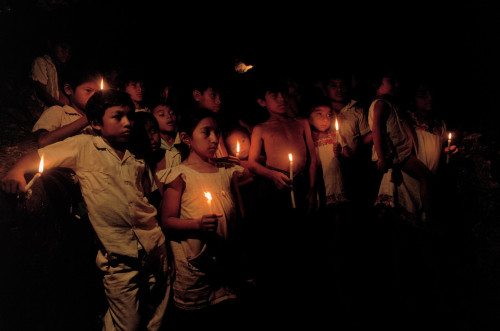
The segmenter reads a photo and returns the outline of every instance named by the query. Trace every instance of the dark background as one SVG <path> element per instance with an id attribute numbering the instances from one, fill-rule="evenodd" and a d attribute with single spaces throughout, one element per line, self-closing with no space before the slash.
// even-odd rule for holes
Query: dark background
<path id="1" fill-rule="evenodd" d="M 106 67 L 117 63 L 132 63 L 140 67 L 151 79 L 187 77 L 191 73 L 204 68 L 215 70 L 222 75 L 230 72 L 237 59 L 251 64 L 281 67 L 307 74 L 318 72 L 326 66 L 337 66 L 349 69 L 360 77 L 383 65 L 391 65 L 403 74 L 427 73 L 436 81 L 439 95 L 444 102 L 444 111 L 450 127 L 469 126 L 496 129 L 494 124 L 499 117 L 496 110 L 499 67 L 498 61 L 499 23 L 499 12 L 494 10 L 493 1 L 457 1 L 447 4 L 427 0 L 390 2 L 383 1 L 287 2 L 233 2 L 221 4 L 213 1 L 202 3 L 163 1 L 131 1 L 64 0 L 0 1 L 0 70 L 2 79 L 28 75 L 31 61 L 43 49 L 46 37 L 56 30 L 68 32 L 74 41 L 74 56 Z"/>

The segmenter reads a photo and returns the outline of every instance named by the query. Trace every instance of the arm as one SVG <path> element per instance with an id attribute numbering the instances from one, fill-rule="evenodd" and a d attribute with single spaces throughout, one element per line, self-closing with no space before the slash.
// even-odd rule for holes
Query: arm
<path id="1" fill-rule="evenodd" d="M 384 102 L 379 101 L 374 105 L 373 120 L 373 129 L 372 133 L 373 137 L 373 142 L 375 149 L 378 158 L 377 165 L 378 170 L 385 172 L 389 169 L 386 152 L 384 148 L 382 132 L 385 132 L 386 122 L 388 118 L 389 112 Z"/>
<path id="2" fill-rule="evenodd" d="M 280 172 L 269 169 L 264 166 L 258 162 L 261 152 L 263 142 L 262 135 L 262 130 L 260 126 L 256 126 L 252 131 L 250 148 L 248 160 L 248 168 L 254 173 L 259 176 L 268 178 L 272 180 L 279 190 L 284 187 L 289 185 L 290 181 L 289 177 L 284 174 Z"/>
<path id="3" fill-rule="evenodd" d="M 223 216 L 219 214 L 208 214 L 204 215 L 199 219 L 180 219 L 179 216 L 181 196 L 186 186 L 180 176 L 166 186 L 162 200 L 161 215 L 161 226 L 164 231 L 171 231 L 188 233 L 209 232 L 215 232 L 217 228 L 217 215 Z"/>
<path id="4" fill-rule="evenodd" d="M 89 124 L 86 116 L 83 116 L 75 121 L 52 131 L 39 130 L 39 134 L 38 141 L 39 148 L 44 147 L 48 145 L 65 139 L 78 133 Z"/>
<path id="5" fill-rule="evenodd" d="M 40 157 L 37 150 L 22 157 L 7 173 L 0 183 L 0 187 L 4 192 L 16 194 L 25 191 L 26 181 L 24 175 L 28 173 L 33 173 L 37 172 L 40 162 Z"/>

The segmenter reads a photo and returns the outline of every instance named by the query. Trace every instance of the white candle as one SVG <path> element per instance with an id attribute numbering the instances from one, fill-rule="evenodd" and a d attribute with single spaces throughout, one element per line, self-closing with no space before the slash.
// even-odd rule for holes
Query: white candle
<path id="1" fill-rule="evenodd" d="M 212 206 L 211 204 L 212 200 L 212 196 L 211 196 L 210 192 L 204 192 L 204 194 L 207 200 L 207 204 L 209 209 L 210 214 L 213 214 Z"/>
<path id="2" fill-rule="evenodd" d="M 336 135 L 336 143 L 340 143 L 339 127 L 338 121 L 336 117 L 335 123 Z"/>
<path id="3" fill-rule="evenodd" d="M 42 154 L 39 166 L 39 170 L 25 187 L 25 191 L 29 191 L 28 190 L 34 183 L 36 179 L 40 177 L 42 172 L 43 172 L 44 161 L 44 157 Z"/>
<path id="4" fill-rule="evenodd" d="M 448 136 L 448 152 L 446 156 L 446 162 L 448 165 L 450 156 L 451 150 L 450 152 L 451 140 L 451 131 Z"/>
<path id="5" fill-rule="evenodd" d="M 290 169 L 291 190 L 291 196 L 292 208 L 296 208 L 294 193 L 293 186 L 293 158 L 291 153 L 289 153 Z"/>
<path id="6" fill-rule="evenodd" d="M 236 143 L 236 157 L 239 158 L 240 150 L 240 144 L 238 140 Z"/>

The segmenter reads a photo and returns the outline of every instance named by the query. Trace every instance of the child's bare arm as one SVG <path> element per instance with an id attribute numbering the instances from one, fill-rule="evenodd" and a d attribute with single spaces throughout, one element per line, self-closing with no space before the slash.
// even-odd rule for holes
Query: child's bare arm
<path id="1" fill-rule="evenodd" d="M 74 135 L 77 134 L 89 124 L 86 115 L 77 120 L 52 131 L 40 130 L 38 138 L 38 143 L 39 149 L 53 143 L 57 142 Z"/>
<path id="2" fill-rule="evenodd" d="M 24 175 L 27 173 L 32 173 L 37 172 L 40 162 L 40 157 L 37 151 L 27 154 L 20 159 L 7 173 L 0 183 L 0 188 L 4 191 L 8 193 L 16 194 L 25 191 L 26 181 Z"/>
<path id="3" fill-rule="evenodd" d="M 279 189 L 289 185 L 290 181 L 289 177 L 284 174 L 280 172 L 269 169 L 264 166 L 258 162 L 263 142 L 261 127 L 257 126 L 252 131 L 250 148 L 248 160 L 248 166 L 251 171 L 257 175 L 271 179 Z"/>
<path id="4" fill-rule="evenodd" d="M 218 221 L 217 216 L 223 216 L 220 214 L 208 214 L 204 215 L 199 219 L 180 219 L 179 214 L 181 197 L 184 190 L 184 182 L 180 176 L 167 185 L 163 195 L 161 211 L 162 215 L 161 220 L 161 226 L 164 231 L 178 231 L 186 233 L 193 232 L 204 231 L 211 232 L 216 231 Z"/>

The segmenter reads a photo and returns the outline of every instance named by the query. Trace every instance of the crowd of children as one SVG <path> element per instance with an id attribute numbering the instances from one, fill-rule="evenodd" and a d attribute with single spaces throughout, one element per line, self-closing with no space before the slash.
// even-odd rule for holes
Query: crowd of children
<path id="1" fill-rule="evenodd" d="M 245 91 L 231 81 L 222 81 L 214 75 L 176 86 L 175 81 L 154 85 L 136 71 L 100 72 L 81 65 L 69 65 L 59 79 L 60 90 L 66 97 L 66 103 L 47 106 L 32 130 L 38 136 L 39 150 L 20 159 L 0 182 L 1 189 L 11 194 L 23 194 L 30 175 L 35 174 L 43 156 L 46 168 L 64 168 L 72 171 L 81 190 L 88 218 L 98 238 L 96 263 L 100 271 L 108 306 L 102 322 L 104 330 L 159 330 L 170 323 L 219 326 L 231 317 L 235 320 L 256 312 L 288 315 L 304 303 L 313 303 L 319 292 L 329 293 L 328 284 L 320 285 L 311 264 L 321 264 L 342 239 L 342 225 L 368 214 L 367 210 L 404 211 L 413 226 L 437 222 L 432 206 L 433 183 L 444 156 L 458 152 L 456 146 L 446 147 L 446 125 L 434 110 L 432 102 L 433 91 L 424 83 L 400 87 L 412 93 L 400 94 L 398 77 L 391 72 L 381 73 L 372 81 L 373 95 L 353 94 L 356 87 L 349 74 L 327 71 L 313 79 L 301 80 L 289 75 L 255 69 L 240 74 L 249 76 Z M 241 302 L 254 291 L 259 294 L 253 308 Z"/>

